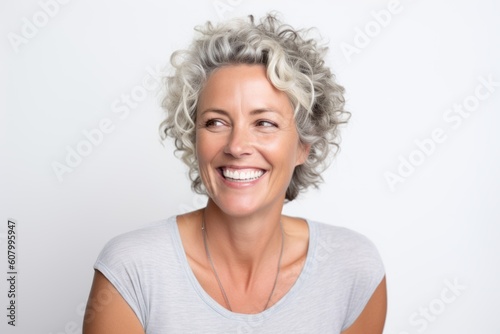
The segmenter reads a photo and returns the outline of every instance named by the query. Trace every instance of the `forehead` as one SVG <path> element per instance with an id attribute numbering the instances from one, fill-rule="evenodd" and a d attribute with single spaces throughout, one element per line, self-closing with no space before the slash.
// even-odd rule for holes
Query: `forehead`
<path id="1" fill-rule="evenodd" d="M 237 64 L 235 65 L 229 65 L 216 69 L 208 78 L 199 98 L 198 110 L 209 108 L 217 108 L 230 111 L 235 110 L 247 111 L 255 109 L 263 109 L 265 108 L 276 109 L 288 112 L 291 108 L 291 104 L 287 95 L 283 92 L 274 87 L 267 77 L 266 69 L 264 65 L 257 65 Z"/>

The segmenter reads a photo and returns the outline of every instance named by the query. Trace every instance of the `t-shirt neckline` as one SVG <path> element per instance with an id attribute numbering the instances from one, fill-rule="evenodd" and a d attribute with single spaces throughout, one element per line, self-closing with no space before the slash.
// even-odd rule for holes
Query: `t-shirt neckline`
<path id="1" fill-rule="evenodd" d="M 230 319 L 246 321 L 261 322 L 266 317 L 278 311 L 283 307 L 287 305 L 287 301 L 292 300 L 294 296 L 304 283 L 310 271 L 312 264 L 312 260 L 316 245 L 316 232 L 315 225 L 307 219 L 305 219 L 307 223 L 309 232 L 309 237 L 308 248 L 305 263 L 300 273 L 295 282 L 288 292 L 277 302 L 267 309 L 259 313 L 253 314 L 246 314 L 233 312 L 223 307 L 206 292 L 198 281 L 189 264 L 180 235 L 177 223 L 177 217 L 173 215 L 170 219 L 174 244 L 179 257 L 179 261 L 191 285 L 202 300 L 206 304 L 213 310 L 223 316 Z"/>

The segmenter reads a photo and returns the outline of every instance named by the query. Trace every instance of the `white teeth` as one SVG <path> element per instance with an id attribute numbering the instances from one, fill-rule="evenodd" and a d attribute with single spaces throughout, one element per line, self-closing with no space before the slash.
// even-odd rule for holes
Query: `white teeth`
<path id="1" fill-rule="evenodd" d="M 223 175 L 225 177 L 234 180 L 247 181 L 256 179 L 262 176 L 265 173 L 261 170 L 237 171 L 235 170 L 226 169 L 222 169 Z"/>

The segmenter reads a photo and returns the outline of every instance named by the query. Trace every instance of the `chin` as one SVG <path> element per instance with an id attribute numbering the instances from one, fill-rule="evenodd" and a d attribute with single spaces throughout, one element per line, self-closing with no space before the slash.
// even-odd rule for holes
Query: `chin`
<path id="1" fill-rule="evenodd" d="M 227 205 L 219 206 L 222 212 L 223 212 L 227 215 L 233 217 L 244 217 L 249 216 L 259 211 L 259 208 L 249 205 L 243 205 L 229 204 L 231 205 Z"/>
<path id="2" fill-rule="evenodd" d="M 277 205 L 277 201 L 272 201 L 260 199 L 255 196 L 251 196 L 240 198 L 236 196 L 230 196 L 230 198 L 212 198 L 212 200 L 219 209 L 225 214 L 229 216 L 236 217 L 241 217 L 250 216 L 257 213 L 261 212 L 265 212 L 271 209 L 275 205 Z M 284 199 L 279 203 L 283 204 Z"/>
<path id="3" fill-rule="evenodd" d="M 251 198 L 238 198 L 237 196 L 221 197 L 214 196 L 210 198 L 214 203 L 224 214 L 235 217 L 242 217 L 250 215 L 263 207 L 257 203 L 255 197 Z"/>

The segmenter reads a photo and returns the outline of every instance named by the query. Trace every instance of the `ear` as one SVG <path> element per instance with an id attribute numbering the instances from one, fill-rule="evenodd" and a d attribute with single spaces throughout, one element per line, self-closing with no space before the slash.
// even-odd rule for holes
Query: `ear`
<path id="1" fill-rule="evenodd" d="M 301 165 L 306 161 L 309 155 L 311 146 L 310 144 L 305 144 L 301 142 L 300 142 L 298 146 L 298 151 L 296 163 L 296 166 Z"/>

